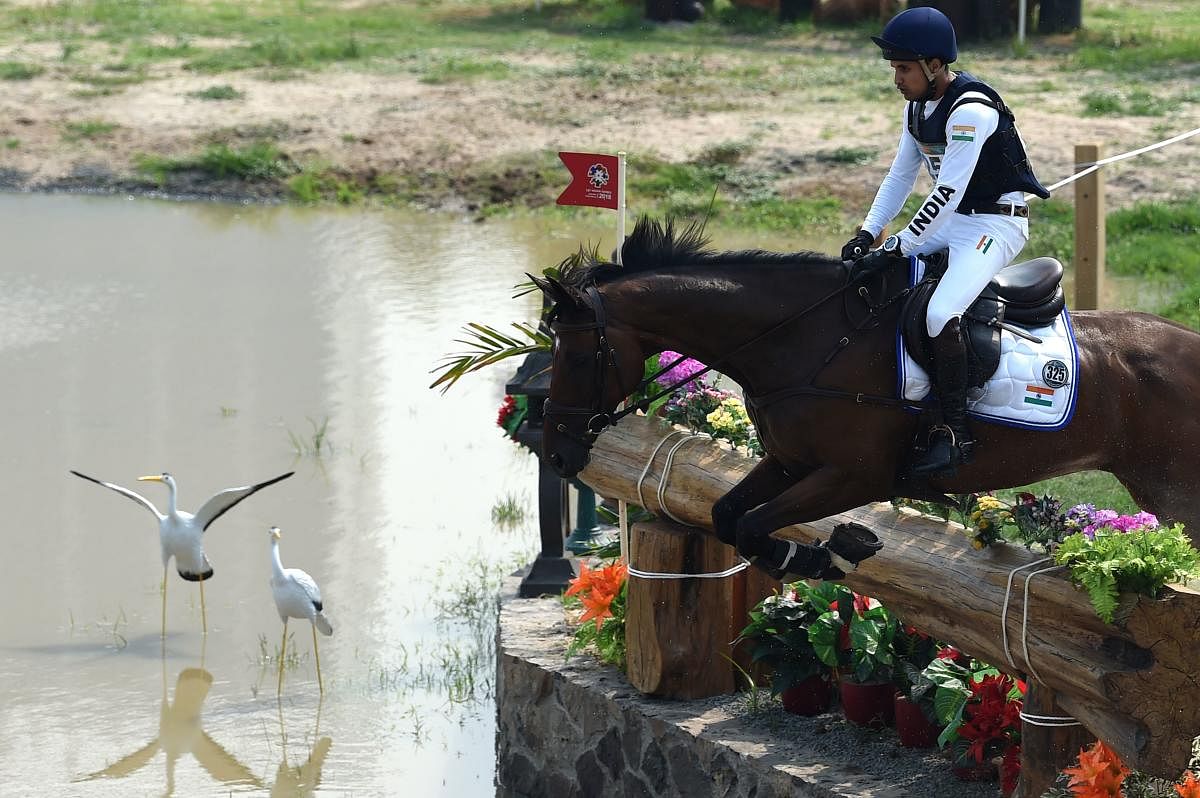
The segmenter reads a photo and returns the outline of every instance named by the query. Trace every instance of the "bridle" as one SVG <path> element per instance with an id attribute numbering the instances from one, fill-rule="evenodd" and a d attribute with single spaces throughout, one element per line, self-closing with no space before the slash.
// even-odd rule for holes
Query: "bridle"
<path id="1" fill-rule="evenodd" d="M 603 410 L 607 373 L 617 367 L 617 355 L 606 334 L 606 316 L 602 299 L 595 286 L 588 286 L 581 296 L 584 306 L 592 311 L 593 318 L 591 322 L 570 323 L 559 321 L 554 317 L 558 308 L 551 314 L 550 325 L 556 335 L 595 331 L 598 338 L 594 355 L 596 392 L 590 405 L 586 407 L 559 404 L 548 398 L 544 401 L 543 417 L 555 421 L 555 429 L 568 438 L 588 448 L 592 446 L 600 433 L 638 407 L 629 408 L 614 415 Z M 575 418 L 586 418 L 582 431 L 571 429 L 566 422 Z"/>
<path id="2" fill-rule="evenodd" d="M 909 294 L 911 289 L 905 289 L 879 302 L 875 301 L 866 285 L 854 285 L 848 268 L 846 279 L 842 285 L 800 310 L 709 363 L 704 368 L 621 410 L 605 411 L 603 405 L 608 372 L 618 367 L 617 353 L 608 339 L 606 315 L 602 298 L 594 285 L 587 286 L 580 295 L 581 304 L 592 311 L 592 321 L 569 323 L 557 320 L 558 306 L 551 314 L 549 325 L 556 335 L 567 333 L 596 332 L 597 342 L 593 357 L 596 390 L 588 407 L 561 404 L 547 398 L 543 410 L 544 417 L 552 422 L 556 431 L 589 450 L 601 432 L 629 415 L 647 407 L 656 400 L 671 393 L 728 360 L 739 352 L 806 316 L 836 297 L 845 297 L 846 316 L 850 319 L 848 290 L 855 288 L 853 294 L 864 299 L 869 311 L 859 323 L 853 323 L 850 332 L 839 339 L 829 353 L 803 384 L 757 397 L 747 396 L 747 403 L 757 410 L 782 399 L 800 395 L 848 399 L 856 402 L 907 408 L 911 403 L 889 397 L 819 387 L 812 384 L 818 375 L 851 341 L 854 334 L 878 324 L 883 311 Z M 635 393 L 645 388 L 687 358 L 682 356 L 641 381 L 629 393 Z M 576 419 L 584 419 L 582 427 L 572 422 Z"/>

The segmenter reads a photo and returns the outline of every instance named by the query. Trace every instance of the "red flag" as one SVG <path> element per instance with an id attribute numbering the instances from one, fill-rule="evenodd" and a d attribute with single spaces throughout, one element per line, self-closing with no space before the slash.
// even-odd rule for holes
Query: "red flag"
<path id="1" fill-rule="evenodd" d="M 562 205 L 589 206 L 618 209 L 619 179 L 618 156 L 569 152 L 558 152 L 559 157 L 571 173 L 572 181 L 557 199 L 557 204 Z"/>

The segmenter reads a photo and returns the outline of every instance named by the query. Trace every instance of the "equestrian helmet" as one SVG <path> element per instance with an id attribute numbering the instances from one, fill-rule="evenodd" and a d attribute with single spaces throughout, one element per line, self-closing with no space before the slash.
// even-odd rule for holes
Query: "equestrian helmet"
<path id="1" fill-rule="evenodd" d="M 955 62 L 958 53 L 955 30 L 950 20 L 938 9 L 927 7 L 914 7 L 901 12 L 889 21 L 879 36 L 872 36 L 872 41 L 881 48 L 883 59 L 891 61 L 922 61 L 937 57 L 945 63 Z"/>

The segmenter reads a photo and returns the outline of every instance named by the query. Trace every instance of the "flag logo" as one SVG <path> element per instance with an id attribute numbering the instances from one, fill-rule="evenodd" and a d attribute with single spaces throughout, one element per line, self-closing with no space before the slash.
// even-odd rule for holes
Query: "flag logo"
<path id="1" fill-rule="evenodd" d="M 588 181 L 593 188 L 600 189 L 607 185 L 610 179 L 610 174 L 607 168 L 603 164 L 595 163 L 588 168 L 587 175 Z"/>
<path id="2" fill-rule="evenodd" d="M 588 206 L 618 209 L 619 195 L 619 160 L 617 156 L 590 153 L 558 152 L 559 158 L 567 168 L 571 175 L 571 182 L 556 200 L 558 205 Z"/>
<path id="3" fill-rule="evenodd" d="M 986 254 L 994 242 L 993 238 L 984 234 L 977 244 L 976 249 Z"/>
<path id="4" fill-rule="evenodd" d="M 973 142 L 975 138 L 976 127 L 969 125 L 953 125 L 951 132 L 951 140 L 958 141 Z"/>
<path id="5" fill-rule="evenodd" d="M 1024 398 L 1024 403 L 1047 407 L 1052 407 L 1055 390 L 1051 388 L 1047 388 L 1034 385 L 1027 385 L 1026 390 L 1027 394 Z"/>

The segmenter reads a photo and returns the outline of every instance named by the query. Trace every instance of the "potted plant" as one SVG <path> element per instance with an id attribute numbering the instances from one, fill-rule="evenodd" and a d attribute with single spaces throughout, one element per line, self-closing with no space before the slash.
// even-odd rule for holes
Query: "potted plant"
<path id="1" fill-rule="evenodd" d="M 810 629 L 809 635 L 818 655 L 826 664 L 837 668 L 843 713 L 850 722 L 872 728 L 881 728 L 892 723 L 894 715 L 894 689 L 895 659 L 893 643 L 897 628 L 896 620 L 877 600 L 853 593 L 852 602 L 841 601 L 817 618 Z"/>
<path id="2" fill-rule="evenodd" d="M 947 647 L 941 647 L 932 637 L 909 625 L 902 625 L 895 636 L 894 645 L 897 663 L 895 675 L 896 691 L 894 699 L 894 721 L 901 746 L 913 748 L 929 748 L 935 745 L 941 728 L 938 724 L 933 702 L 936 684 L 923 676 L 924 671 L 932 661 L 940 656 L 954 657 L 958 652 Z"/>
<path id="3" fill-rule="evenodd" d="M 939 745 L 950 747 L 955 777 L 965 781 L 981 781 L 997 778 L 997 761 L 1002 761 L 1006 786 L 1013 786 L 1019 771 L 1021 712 L 1025 685 L 991 667 L 974 662 L 966 666 L 945 657 L 934 660 L 923 672 L 924 676 L 935 685 L 934 704 L 936 714 L 945 727 L 938 739 Z"/>
<path id="4" fill-rule="evenodd" d="M 1056 564 L 1068 566 L 1072 581 L 1086 589 L 1098 614 L 1105 622 L 1114 623 L 1121 593 L 1141 594 L 1154 598 L 1167 583 L 1185 581 L 1194 574 L 1200 561 L 1200 553 L 1195 549 L 1179 524 L 1161 528 L 1154 516 L 1144 512 L 1131 516 L 1119 515 L 1113 511 L 1097 510 L 1091 513 L 1090 523 L 1064 540 L 1055 553 Z M 1081 510 L 1077 506 L 1068 515 Z"/>
<path id="5" fill-rule="evenodd" d="M 733 643 L 749 642 L 752 662 L 770 669 L 770 688 L 772 695 L 780 696 L 785 710 L 799 715 L 817 715 L 827 710 L 831 701 L 831 669 L 818 657 L 809 637 L 809 629 L 812 623 L 840 599 L 845 600 L 851 593 L 835 583 L 820 583 L 813 588 L 803 581 L 787 587 L 785 593 L 770 596 L 762 600 L 749 614 L 750 621 Z"/>

